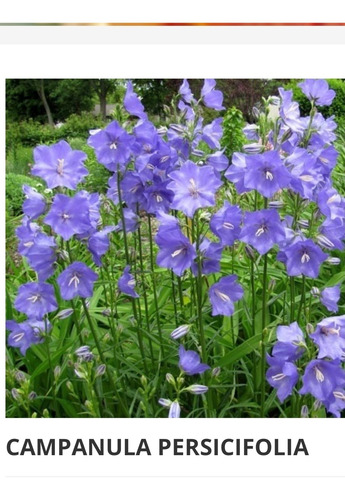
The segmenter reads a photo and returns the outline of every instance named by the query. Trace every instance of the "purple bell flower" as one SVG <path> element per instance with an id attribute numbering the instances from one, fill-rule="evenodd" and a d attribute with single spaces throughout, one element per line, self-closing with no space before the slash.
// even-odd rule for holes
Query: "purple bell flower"
<path id="1" fill-rule="evenodd" d="M 275 245 L 285 240 L 285 231 L 280 219 L 278 212 L 274 209 L 265 209 L 254 212 L 246 212 L 242 230 L 239 239 L 251 245 L 262 255 L 266 253 Z"/>
<path id="2" fill-rule="evenodd" d="M 131 152 L 131 148 L 135 140 L 135 138 L 131 136 L 121 127 L 117 121 L 112 121 L 105 129 L 97 131 L 89 137 L 88 144 L 95 149 L 96 156 L 99 162 L 103 164 L 109 171 L 116 171 L 118 165 L 123 166 L 127 164 L 130 158 Z"/>
<path id="3" fill-rule="evenodd" d="M 117 181 L 117 174 L 112 175 L 108 180 L 108 184 L 109 188 L 106 195 L 108 199 L 110 199 L 116 206 L 119 202 L 119 197 Z"/>
<path id="4" fill-rule="evenodd" d="M 331 105 L 334 98 L 336 94 L 334 90 L 330 89 L 328 84 L 325 80 L 319 79 L 306 79 L 305 81 L 298 84 L 304 94 L 310 101 L 314 101 L 316 105 L 321 106 L 327 106 Z"/>
<path id="5" fill-rule="evenodd" d="M 129 114 L 145 120 L 147 119 L 147 115 L 144 110 L 144 107 L 136 93 L 133 90 L 133 85 L 131 81 L 127 81 L 127 88 L 126 93 L 124 99 L 124 106 Z"/>
<path id="6" fill-rule="evenodd" d="M 222 106 L 223 100 L 223 95 L 221 91 L 215 90 L 216 82 L 214 79 L 205 79 L 204 84 L 201 91 L 201 96 L 204 103 L 206 107 L 216 110 L 220 111 L 226 109 Z"/>
<path id="7" fill-rule="evenodd" d="M 325 237 L 326 237 L 330 244 L 327 248 L 332 248 L 340 250 L 344 249 L 345 233 L 345 218 L 343 219 L 338 217 L 333 219 L 326 219 L 319 227 L 320 234 Z"/>
<path id="8" fill-rule="evenodd" d="M 277 394 L 278 398 L 281 403 L 290 395 L 292 394 L 294 388 L 297 383 L 298 379 L 298 372 L 297 368 L 293 363 L 280 358 L 272 357 L 267 354 L 266 357 L 267 361 L 270 366 L 271 367 L 267 370 L 266 377 L 267 382 L 273 387 L 277 389 Z"/>
<path id="9" fill-rule="evenodd" d="M 186 269 L 190 268 L 197 255 L 195 249 L 186 236 L 185 237 L 179 228 L 174 227 L 169 230 L 169 226 L 163 226 L 160 227 L 156 237 L 156 242 L 160 249 L 157 255 L 157 263 L 160 267 L 172 269 L 174 273 L 180 276 L 183 274 Z"/>
<path id="10" fill-rule="evenodd" d="M 22 285 L 19 287 L 17 296 L 14 303 L 14 307 L 19 311 L 25 313 L 30 318 L 41 320 L 45 314 L 56 310 L 58 307 L 53 286 L 46 283 L 41 283 L 31 282 Z"/>
<path id="11" fill-rule="evenodd" d="M 340 218 L 345 219 L 345 198 L 340 195 L 329 183 L 318 194 L 317 203 L 320 210 L 326 217 L 331 219 Z"/>
<path id="12" fill-rule="evenodd" d="M 345 372 L 342 368 L 339 360 L 328 361 L 326 360 L 316 359 L 309 362 L 302 377 L 303 385 L 299 392 L 301 394 L 312 394 L 317 399 L 322 402 L 328 400 L 336 388 L 345 386 Z"/>
<path id="13" fill-rule="evenodd" d="M 119 278 L 118 282 L 118 286 L 121 292 L 134 298 L 138 298 L 139 294 L 135 291 L 135 287 L 136 283 L 134 276 L 129 272 L 131 267 L 127 265 L 124 270 L 123 275 Z"/>
<path id="14" fill-rule="evenodd" d="M 305 128 L 303 123 L 300 118 L 300 112 L 298 103 L 292 100 L 293 96 L 293 90 L 285 90 L 282 88 L 278 88 L 281 100 L 281 104 L 279 112 L 281 117 L 283 121 L 290 130 L 299 134 L 303 132 Z"/>
<path id="15" fill-rule="evenodd" d="M 186 351 L 184 347 L 180 344 L 179 351 L 179 367 L 188 375 L 194 375 L 203 373 L 211 367 L 206 364 L 201 363 L 200 356 L 195 351 L 189 350 Z"/>
<path id="16" fill-rule="evenodd" d="M 313 278 L 317 278 L 321 264 L 327 259 L 327 256 L 312 240 L 308 239 L 303 241 L 298 241 L 284 249 L 285 261 L 287 269 L 287 274 L 290 276 L 295 276 L 304 275 Z"/>
<path id="17" fill-rule="evenodd" d="M 340 299 L 340 285 L 336 285 L 336 286 L 324 288 L 321 294 L 320 298 L 321 302 L 329 311 L 336 312 L 338 311 L 338 303 Z"/>
<path id="18" fill-rule="evenodd" d="M 222 125 L 223 119 L 221 118 L 217 118 L 203 128 L 201 139 L 212 149 L 220 149 L 221 146 L 220 143 L 223 133 Z"/>
<path id="19" fill-rule="evenodd" d="M 101 268 L 102 264 L 101 257 L 108 251 L 110 243 L 109 238 L 109 234 L 115 230 L 117 226 L 106 226 L 101 230 L 96 232 L 91 235 L 88 241 L 87 246 L 92 255 L 94 263 Z"/>
<path id="20" fill-rule="evenodd" d="M 207 166 L 199 167 L 194 163 L 190 161 L 186 161 L 180 169 L 170 173 L 169 176 L 172 180 L 167 187 L 174 192 L 174 196 L 171 207 L 181 211 L 186 215 L 192 219 L 196 210 L 203 207 L 213 206 L 215 203 L 215 193 L 222 183 L 215 174 L 213 168 Z"/>
<path id="21" fill-rule="evenodd" d="M 168 418 L 180 418 L 181 408 L 178 401 L 173 401 L 170 406 Z"/>
<path id="22" fill-rule="evenodd" d="M 247 167 L 244 176 L 244 187 L 251 189 L 256 189 L 259 193 L 265 197 L 270 198 L 279 190 L 288 186 L 291 180 L 291 175 L 284 165 L 277 151 L 269 151 L 261 154 L 249 155 L 246 159 L 246 165 Z"/>
<path id="23" fill-rule="evenodd" d="M 277 337 L 278 341 L 273 348 L 272 353 L 275 358 L 279 358 L 288 361 L 295 361 L 302 356 L 306 349 L 304 335 L 297 322 L 294 322 L 288 326 L 278 326 L 277 331 Z"/>
<path id="24" fill-rule="evenodd" d="M 323 319 L 317 326 L 314 333 L 310 335 L 310 336 L 319 349 L 318 358 L 323 358 L 327 357 L 336 360 L 345 358 L 345 315 L 341 315 L 343 316 L 331 317 Z"/>
<path id="25" fill-rule="evenodd" d="M 140 223 L 140 219 L 138 215 L 130 209 L 128 208 L 124 208 L 126 209 L 123 209 L 124 220 L 126 233 L 135 232 L 138 227 Z M 116 227 L 117 232 L 118 231 L 123 230 L 123 224 L 121 219 Z"/>
<path id="26" fill-rule="evenodd" d="M 213 316 L 217 315 L 230 316 L 234 313 L 234 302 L 238 301 L 243 297 L 244 291 L 240 284 L 236 283 L 237 277 L 236 275 L 232 275 L 223 277 L 216 283 L 210 287 L 209 292 L 209 297 L 212 307 L 212 314 Z"/>
<path id="27" fill-rule="evenodd" d="M 37 218 L 44 213 L 46 207 L 46 203 L 44 197 L 31 187 L 27 185 L 23 185 L 22 188 L 26 198 L 23 204 L 23 213 L 28 216 L 32 220 Z"/>
<path id="28" fill-rule="evenodd" d="M 51 208 L 44 221 L 47 224 L 66 241 L 70 239 L 74 235 L 80 235 L 87 232 L 92 228 L 91 223 L 89 209 L 90 211 L 89 200 L 79 191 L 74 197 L 70 197 L 63 194 L 59 194 L 55 195 Z"/>
<path id="29" fill-rule="evenodd" d="M 36 175 L 44 179 L 47 184 L 48 188 L 52 189 L 56 187 L 64 187 L 75 190 L 78 184 L 88 173 L 83 163 L 88 157 L 83 151 L 74 151 L 66 141 L 61 141 L 51 146 L 40 145 L 34 149 L 34 159 L 35 163 L 31 171 L 32 175 Z"/>
<path id="30" fill-rule="evenodd" d="M 182 84 L 180 87 L 178 92 L 181 96 L 184 101 L 189 104 L 195 101 L 188 82 L 186 79 L 184 79 Z"/>
<path id="31" fill-rule="evenodd" d="M 170 180 L 162 181 L 156 178 L 151 186 L 145 188 L 144 192 L 144 196 L 146 199 L 146 208 L 147 212 L 152 214 L 156 214 L 160 211 L 168 212 L 172 201 L 174 196 L 173 191 L 167 188 Z"/>
<path id="32" fill-rule="evenodd" d="M 250 188 L 247 188 L 244 183 L 244 180 L 247 169 L 247 165 L 246 161 L 249 156 L 241 153 L 234 153 L 232 157 L 232 163 L 225 173 L 225 177 L 229 180 L 235 184 L 236 189 L 239 194 L 250 191 Z"/>
<path id="33" fill-rule="evenodd" d="M 229 161 L 228 159 L 223 152 L 224 151 L 216 151 L 216 152 L 208 156 L 207 155 L 206 164 L 213 167 L 215 171 L 220 172 L 227 170 L 229 166 Z"/>
<path id="34" fill-rule="evenodd" d="M 222 245 L 219 243 L 212 242 L 205 237 L 204 237 L 199 247 L 199 251 L 201 260 L 201 271 L 203 275 L 207 275 L 213 273 L 220 272 L 220 262 L 222 251 Z M 198 264 L 195 260 L 192 264 L 192 271 L 195 276 L 199 275 L 198 274 Z"/>
<path id="35" fill-rule="evenodd" d="M 227 201 L 225 201 L 223 207 L 215 213 L 212 217 L 210 221 L 210 228 L 215 235 L 219 238 L 223 246 L 232 246 L 239 237 L 241 230 L 240 225 L 242 218 L 242 213 L 240 207 L 236 205 L 232 205 Z"/>
<path id="36" fill-rule="evenodd" d="M 38 233 L 25 250 L 25 256 L 31 268 L 36 271 L 40 282 L 44 281 L 53 275 L 55 271 L 56 251 L 57 246 L 54 237 L 50 237 L 43 233 Z"/>
<path id="37" fill-rule="evenodd" d="M 98 275 L 82 262 L 77 261 L 68 266 L 57 278 L 57 282 L 59 286 L 61 295 L 64 300 L 70 300 L 77 297 L 87 298 L 93 296 L 93 288 L 94 282 L 98 279 Z"/>
<path id="38" fill-rule="evenodd" d="M 345 389 L 341 387 L 338 387 L 334 389 L 332 393 L 324 403 L 328 412 L 333 414 L 335 417 L 340 418 L 341 414 L 341 413 L 345 408 Z"/>
<path id="39" fill-rule="evenodd" d="M 21 354 L 25 356 L 27 350 L 31 345 L 41 343 L 44 341 L 43 333 L 48 333 L 51 329 L 51 324 L 47 321 L 39 321 L 32 319 L 25 321 L 21 323 L 11 320 L 6 321 L 6 329 L 11 332 L 7 340 L 8 345 L 20 349 Z"/>

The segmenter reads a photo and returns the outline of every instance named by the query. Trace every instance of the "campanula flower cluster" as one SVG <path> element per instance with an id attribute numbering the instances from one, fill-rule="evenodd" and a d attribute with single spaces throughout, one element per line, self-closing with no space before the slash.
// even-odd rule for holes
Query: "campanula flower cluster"
<path id="1" fill-rule="evenodd" d="M 103 129 L 90 131 L 88 145 L 93 148 L 98 162 L 110 172 L 106 195 L 88 192 L 81 187 L 89 171 L 85 167 L 86 153 L 72 149 L 66 141 L 35 148 L 32 174 L 41 178 L 53 194 L 46 198 L 28 186 L 24 186 L 23 220 L 17 230 L 18 250 L 37 277 L 20 286 L 14 301 L 15 310 L 27 316 L 22 322 L 7 321 L 8 345 L 19 348 L 23 356 L 31 345 L 42 342 L 49 334 L 61 300 L 77 315 L 77 306 L 81 303 L 97 346 L 104 371 L 106 364 L 88 309 L 88 301 L 104 281 L 103 272 L 108 255 L 122 252 L 119 273 L 110 290 L 114 304 L 119 296 L 133 306 L 133 324 L 138 325 L 142 319 L 141 301 L 145 302 L 147 325 L 152 312 L 147 310 L 147 279 L 152 280 L 157 327 L 161 336 L 154 266 L 171 276 L 174 295 L 179 286 L 179 305 L 184 312 L 185 302 L 195 303 L 196 317 L 185 317 L 171 334 L 172 342 L 179 341 L 174 363 L 181 371 L 177 378 L 168 373 L 166 379 L 176 392 L 176 400 L 161 398 L 158 403 L 169 410 L 169 418 L 179 418 L 183 409 L 183 393 L 200 395 L 212 405 L 210 367 L 217 366 L 211 340 L 205 333 L 205 313 L 213 321 L 231 317 L 241 308 L 245 310 L 254 332 L 257 312 L 247 313 L 250 292 L 247 278 L 236 274 L 234 251 L 251 266 L 252 290 L 257 279 L 261 284 L 260 304 L 262 344 L 260 361 L 268 383 L 276 390 L 280 403 L 298 391 L 300 396 L 312 395 L 335 417 L 345 408 L 345 316 L 327 317 L 327 311 L 337 312 L 341 294 L 338 282 L 319 290 L 314 284 L 324 267 L 339 262 L 330 254 L 334 250 L 344 250 L 345 228 L 345 198 L 333 187 L 332 174 L 339 155 L 334 147 L 336 124 L 333 118 L 324 118 L 318 107 L 330 105 L 336 95 L 324 80 L 306 80 L 299 86 L 312 105 L 309 116 L 302 116 L 291 90 L 279 89 L 279 97 L 269 98 L 257 116 L 257 122 L 244 128 L 247 144 L 228 159 L 222 146 L 223 119 L 218 116 L 206 124 L 205 111 L 223 112 L 223 95 L 213 79 L 205 79 L 199 96 L 194 96 L 187 79 L 181 84 L 170 122 L 158 129 L 150 120 L 131 82 L 127 82 L 123 105 L 127 114 L 123 120 L 113 121 Z M 290 326 L 281 325 L 276 329 L 277 339 L 270 356 L 265 350 L 269 285 L 268 258 L 289 278 Z M 295 279 L 301 280 L 303 303 L 306 294 L 323 308 L 324 317 L 308 336 L 303 333 L 299 320 L 303 312 L 306 327 L 308 320 L 303 304 L 295 307 Z M 150 266 L 138 272 L 139 263 L 143 267 L 141 246 L 138 259 L 132 258 L 127 239 L 133 233 L 141 239 L 141 231 L 148 226 L 149 230 Z M 146 367 L 145 341 L 153 353 L 152 338 L 138 327 L 138 344 Z M 114 208 L 111 225 L 105 225 L 102 214 L 106 202 Z M 84 361 L 94 357 L 81 340 L 76 355 Z M 185 377 L 201 376 L 203 384 L 185 387 Z M 161 338 L 159 365 L 166 363 L 163 350 L 167 340 Z M 269 118 L 269 107 L 273 104 L 279 109 L 277 117 Z M 265 387 L 262 380 L 262 410 Z M 250 305 L 255 306 L 256 298 L 252 295 Z M 187 282 L 193 292 L 186 292 Z M 226 265 L 231 255 L 232 266 Z"/>

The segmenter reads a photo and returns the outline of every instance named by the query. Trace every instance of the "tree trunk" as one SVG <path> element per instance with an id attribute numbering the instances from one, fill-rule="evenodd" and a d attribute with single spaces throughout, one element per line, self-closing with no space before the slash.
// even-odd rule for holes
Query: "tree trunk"
<path id="1" fill-rule="evenodd" d="M 99 96 L 100 102 L 100 110 L 101 116 L 103 120 L 106 120 L 106 109 L 107 101 L 106 99 L 108 90 L 107 86 L 107 82 L 101 79 L 100 82 Z"/>
<path id="2" fill-rule="evenodd" d="M 54 122 L 52 114 L 45 94 L 44 87 L 44 80 L 42 79 L 36 82 L 35 81 L 36 89 L 44 107 L 47 115 L 49 125 L 54 128 Z"/>

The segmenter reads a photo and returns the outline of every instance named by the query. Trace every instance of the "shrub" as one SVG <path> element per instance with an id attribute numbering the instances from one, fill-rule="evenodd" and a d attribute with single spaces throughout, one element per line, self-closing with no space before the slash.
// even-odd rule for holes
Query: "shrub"
<path id="1" fill-rule="evenodd" d="M 244 135 L 242 130 L 245 125 L 245 123 L 242 112 L 240 110 L 233 106 L 226 111 L 223 121 L 223 134 L 221 144 L 225 151 L 226 155 L 230 158 L 235 151 L 240 151 L 245 143 L 246 143 L 246 139 Z"/>
<path id="2" fill-rule="evenodd" d="M 27 176 L 19 174 L 13 173 L 6 173 L 6 209 L 10 215 L 16 216 L 22 214 L 22 206 L 24 199 L 24 195 L 22 189 L 23 184 L 26 184 L 37 189 L 38 190 L 42 189 L 42 185 L 39 181 Z"/>

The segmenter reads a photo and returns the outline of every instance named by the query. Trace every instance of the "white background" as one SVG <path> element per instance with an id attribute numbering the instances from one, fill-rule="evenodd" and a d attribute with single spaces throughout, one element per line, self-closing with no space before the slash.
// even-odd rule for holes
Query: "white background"
<path id="1" fill-rule="evenodd" d="M 11 420 L 1 417 L 2 497 L 16 500 L 76 498 L 130 498 L 191 498 L 204 499 L 213 497 L 230 498 L 234 497 L 263 499 L 279 497 L 279 499 L 312 497 L 318 499 L 325 495 L 342 495 L 344 470 L 344 420 L 263 420 L 253 419 L 208 421 L 166 420 L 125 421 L 113 420 Z M 0 85 L 1 109 L 4 110 L 4 78 L 21 78 L 109 77 L 113 78 L 144 77 L 212 77 L 217 78 L 290 77 L 344 77 L 343 69 L 339 62 L 343 60 L 344 45 L 261 45 L 259 50 L 253 39 L 253 45 L 122 45 L 64 45 L 25 45 L 1 46 Z M 87 457 L 83 459 L 54 459 L 54 457 L 10 458 L 6 455 L 4 446 L 9 437 L 77 437 L 148 437 L 151 443 L 158 437 L 242 437 L 304 437 L 311 453 L 310 457 L 275 457 L 244 457 L 238 460 L 230 457 L 202 457 L 174 457 L 139 457 L 117 460 L 113 457 L 106 459 Z M 1 139 L 4 147 L 4 113 L 1 117 Z M 1 415 L 4 415 L 4 398 L 1 398 Z M 1 225 L 0 239 L 4 240 L 4 226 Z M 1 372 L 1 383 L 4 388 L 3 366 Z M 4 185 L 0 200 L 4 204 Z M 2 256 L 1 269 L 5 268 Z M 129 474 L 137 477 L 128 479 Z M 1 299 L 4 305 L 3 289 Z M 187 474 L 195 477 L 186 478 Z"/>
<path id="2" fill-rule="evenodd" d="M 133 0 L 126 2 L 103 0 L 85 0 L 81 1 L 61 0 L 55 3 L 44 0 L 17 1 L 6 4 L 5 12 L 1 12 L 0 22 L 44 22 L 78 22 L 100 23 L 123 22 L 155 22 L 159 23 L 170 22 L 186 22 L 195 23 L 226 22 L 303 22 L 310 23 L 345 22 L 345 6 L 341 0 L 305 0 L 291 0 L 281 3 L 276 0 L 247 0 L 240 2 L 217 0 L 172 0 L 168 1 L 156 0 Z"/>

